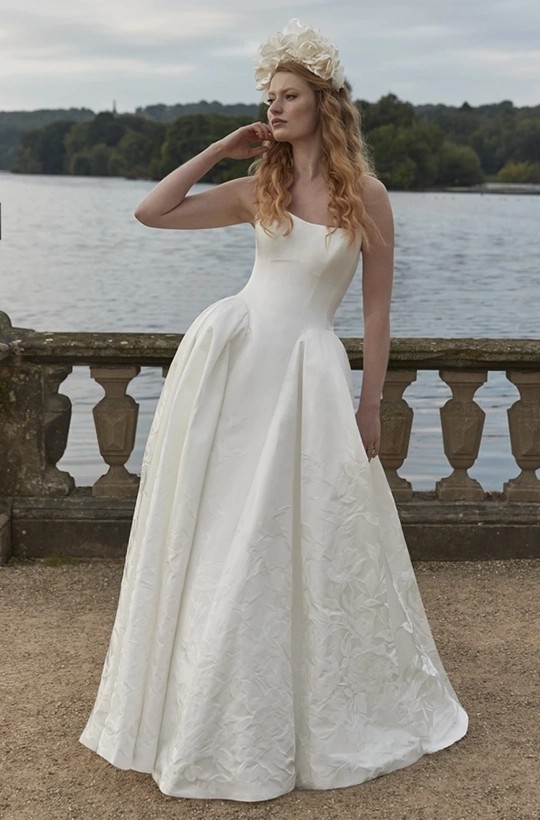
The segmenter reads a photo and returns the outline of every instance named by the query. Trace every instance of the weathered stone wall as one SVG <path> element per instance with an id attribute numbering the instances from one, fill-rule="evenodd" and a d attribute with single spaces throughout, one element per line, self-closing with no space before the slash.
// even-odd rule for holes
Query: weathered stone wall
<path id="1" fill-rule="evenodd" d="M 483 502 L 440 502 L 433 493 L 422 493 L 423 497 L 397 504 L 410 554 L 414 560 L 483 560 L 509 558 L 540 558 L 540 510 L 538 504 L 507 504 L 500 495 Z M 135 500 L 125 498 L 107 499 L 92 496 L 89 488 L 83 488 L 64 498 L 37 498 L 20 497 L 14 500 L 11 512 L 12 554 L 22 558 L 64 554 L 69 556 L 123 558 L 127 545 Z"/>

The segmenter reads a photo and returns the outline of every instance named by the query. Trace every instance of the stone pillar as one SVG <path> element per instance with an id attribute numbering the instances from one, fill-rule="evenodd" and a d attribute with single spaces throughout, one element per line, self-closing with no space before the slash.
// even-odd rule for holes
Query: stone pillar
<path id="1" fill-rule="evenodd" d="M 479 482 L 469 476 L 467 472 L 477 459 L 484 425 L 485 413 L 474 401 L 474 393 L 487 379 L 487 370 L 472 371 L 452 370 L 440 370 L 440 378 L 450 386 L 453 395 L 440 410 L 444 451 L 453 469 L 452 474 L 436 482 L 436 492 L 439 499 L 446 501 L 471 500 L 481 500 L 486 496 Z"/>
<path id="2" fill-rule="evenodd" d="M 72 371 L 72 367 L 67 365 L 44 366 L 44 433 L 46 462 L 45 467 L 45 482 L 50 491 L 54 489 L 54 495 L 68 494 L 74 489 L 75 483 L 72 477 L 68 472 L 59 470 L 56 465 L 64 454 L 67 444 L 71 418 L 72 403 L 67 396 L 58 393 L 59 386 Z"/>
<path id="3" fill-rule="evenodd" d="M 403 463 L 407 455 L 413 419 L 413 410 L 403 398 L 404 391 L 417 378 L 417 371 L 413 369 L 387 371 L 383 391 L 383 397 L 381 403 L 381 440 L 380 457 L 391 489 L 395 499 L 400 501 L 411 500 L 413 492 L 411 483 L 398 475 L 397 471 Z"/>
<path id="4" fill-rule="evenodd" d="M 92 489 L 92 494 L 96 496 L 127 497 L 137 495 L 139 477 L 126 471 L 125 465 L 134 447 L 139 405 L 126 392 L 128 384 L 140 371 L 140 366 L 91 366 L 91 376 L 104 388 L 105 396 L 93 409 L 93 414 L 100 452 L 104 460 L 109 466 L 109 471 L 98 479 Z"/>
<path id="5" fill-rule="evenodd" d="M 71 404 L 68 398 L 58 394 L 59 385 L 71 371 L 70 367 L 45 366 L 22 360 L 21 354 L 28 340 L 32 338 L 34 330 L 13 327 L 7 314 L 0 312 L 0 496 L 46 497 L 64 496 L 70 493 L 75 485 L 70 475 L 57 469 L 55 464 L 62 456 L 66 446 L 69 429 Z"/>
<path id="6" fill-rule="evenodd" d="M 540 502 L 540 480 L 536 476 L 536 472 L 540 467 L 540 371 L 508 371 L 507 378 L 519 389 L 520 397 L 508 410 L 509 427 L 512 452 L 521 472 L 517 477 L 509 480 L 504 486 L 504 496 L 508 501 Z"/>

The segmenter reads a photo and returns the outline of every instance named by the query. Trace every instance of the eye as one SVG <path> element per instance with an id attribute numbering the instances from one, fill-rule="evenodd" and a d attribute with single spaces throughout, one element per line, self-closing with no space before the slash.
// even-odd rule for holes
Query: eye
<path id="1" fill-rule="evenodd" d="M 298 95 L 292 94 L 287 94 L 286 97 L 288 99 L 296 99 L 296 96 Z"/>

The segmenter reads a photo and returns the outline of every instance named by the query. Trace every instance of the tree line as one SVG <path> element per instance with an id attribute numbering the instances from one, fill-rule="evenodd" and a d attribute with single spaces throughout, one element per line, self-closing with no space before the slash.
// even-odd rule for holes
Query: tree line
<path id="1" fill-rule="evenodd" d="M 414 106 L 389 93 L 375 103 L 356 101 L 361 113 L 364 133 L 379 176 L 389 189 L 412 190 L 479 184 L 488 179 L 506 182 L 540 182 L 540 108 L 517 108 L 509 101 L 474 108 L 465 103 L 459 108 L 440 105 Z M 68 115 L 26 132 L 22 135 L 18 154 L 10 170 L 23 173 L 88 175 L 159 179 L 208 145 L 238 127 L 265 116 L 264 107 L 252 106 L 233 107 L 234 113 L 219 103 L 200 103 L 187 106 L 151 106 L 134 114 L 97 113 L 89 118 L 83 108 L 76 119 Z M 249 163 L 224 159 L 208 173 L 204 181 L 218 183 L 246 173 Z M 2 116 L 0 112 L 0 148 L 1 142 Z"/>
<path id="2" fill-rule="evenodd" d="M 77 109 L 40 109 L 33 111 L 18 111 L 6 112 L 0 111 L 0 170 L 12 170 L 17 162 L 24 134 L 30 130 L 42 128 L 50 124 L 60 121 L 68 121 L 73 122 L 88 121 L 94 118 L 95 112 L 87 108 Z"/>

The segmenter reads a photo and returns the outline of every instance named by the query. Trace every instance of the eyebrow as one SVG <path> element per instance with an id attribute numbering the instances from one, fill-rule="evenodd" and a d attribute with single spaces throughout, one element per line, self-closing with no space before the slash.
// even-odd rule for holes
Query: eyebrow
<path id="1" fill-rule="evenodd" d="M 290 86 L 292 87 L 287 87 L 283 89 L 281 89 L 281 93 L 286 93 L 290 91 L 294 91 L 299 92 L 299 89 L 296 87 L 294 87 Z M 273 95 L 277 92 L 271 90 L 268 91 L 268 96 Z"/>

